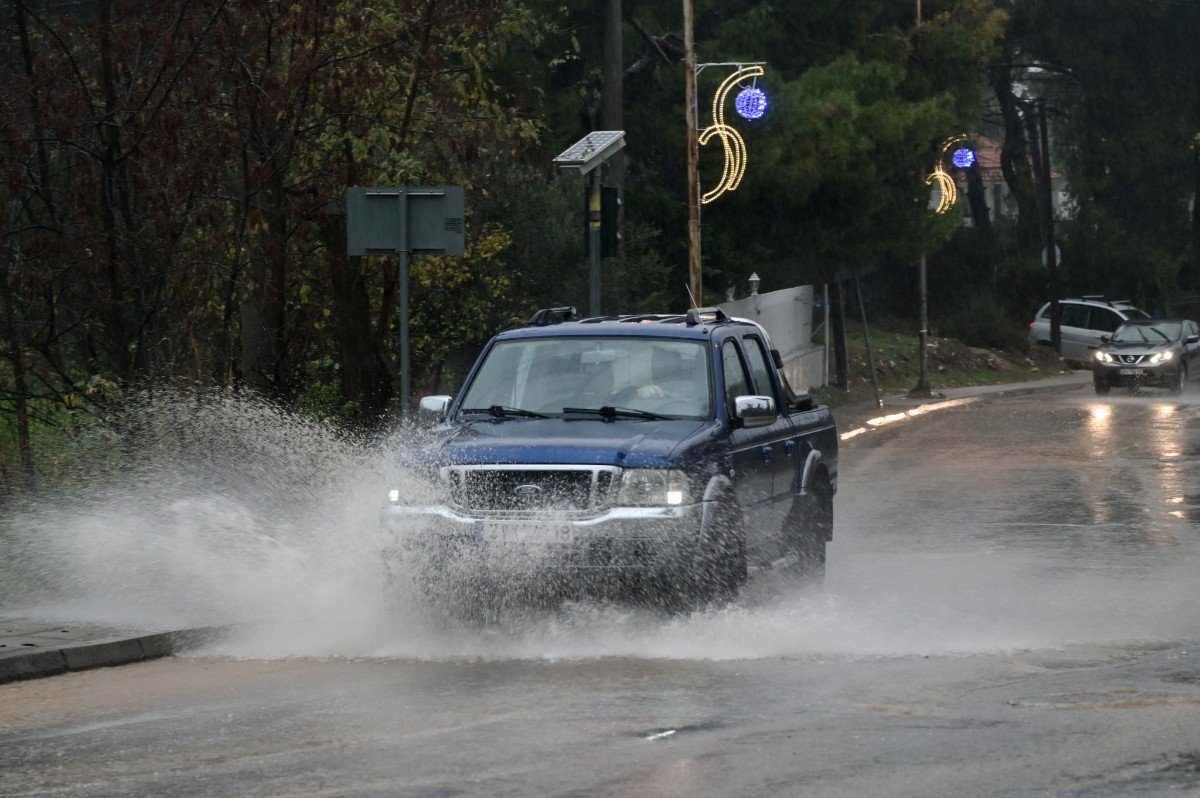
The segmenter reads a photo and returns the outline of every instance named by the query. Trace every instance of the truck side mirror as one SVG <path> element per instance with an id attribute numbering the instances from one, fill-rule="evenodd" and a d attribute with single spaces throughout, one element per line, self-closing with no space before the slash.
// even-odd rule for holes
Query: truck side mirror
<path id="1" fill-rule="evenodd" d="M 419 403 L 418 418 L 423 421 L 435 421 L 439 423 L 445 420 L 452 397 L 447 395 L 432 395 L 421 398 Z"/>
<path id="2" fill-rule="evenodd" d="M 793 401 L 795 409 L 799 411 L 809 411 L 814 408 L 815 403 L 811 395 L 807 392 L 802 392 L 795 395 Z"/>
<path id="3" fill-rule="evenodd" d="M 744 428 L 753 428 L 770 425 L 775 421 L 778 415 L 774 399 L 768 396 L 745 395 L 734 398 L 733 418 L 740 420 Z"/>

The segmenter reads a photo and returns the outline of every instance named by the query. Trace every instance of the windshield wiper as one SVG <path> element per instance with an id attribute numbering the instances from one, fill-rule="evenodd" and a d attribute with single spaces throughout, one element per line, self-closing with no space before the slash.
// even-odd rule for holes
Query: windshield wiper
<path id="1" fill-rule="evenodd" d="M 486 408 L 465 408 L 459 411 L 461 414 L 487 414 L 496 418 L 549 418 L 546 415 L 528 410 L 500 405 L 492 405 Z"/>
<path id="2" fill-rule="evenodd" d="M 604 406 L 597 408 L 586 408 L 564 407 L 563 414 L 596 415 L 606 419 L 620 418 L 635 418 L 651 420 L 666 419 L 670 417 L 646 411 L 628 408 L 609 406 Z"/>

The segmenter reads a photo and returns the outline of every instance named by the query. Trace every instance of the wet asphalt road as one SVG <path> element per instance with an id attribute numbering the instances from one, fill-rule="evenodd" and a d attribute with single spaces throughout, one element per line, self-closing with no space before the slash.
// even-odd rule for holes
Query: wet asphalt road
<path id="1" fill-rule="evenodd" d="M 994 399 L 919 417 L 846 441 L 827 585 L 818 593 L 796 593 L 782 573 L 757 578 L 739 607 L 673 620 L 614 608 L 575 607 L 490 630 L 444 629 L 405 621 L 341 631 L 341 657 L 304 639 L 251 633 L 194 655 L 0 685 L 0 795 L 801 796 L 1055 796 L 1200 795 L 1200 467 L 1200 404 L 1152 396 L 1097 398 L 1078 388 L 1055 393 Z"/>

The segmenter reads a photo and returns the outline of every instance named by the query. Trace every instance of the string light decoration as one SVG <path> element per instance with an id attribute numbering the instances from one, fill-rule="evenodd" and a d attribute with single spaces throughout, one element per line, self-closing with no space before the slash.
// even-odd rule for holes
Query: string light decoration
<path id="1" fill-rule="evenodd" d="M 741 81 L 763 75 L 765 71 L 761 65 L 740 66 L 722 82 L 714 95 L 712 107 L 713 124 L 700 133 L 698 143 L 705 146 L 714 136 L 719 137 L 724 151 L 724 161 L 722 177 L 712 189 L 701 196 L 701 204 L 708 204 L 726 192 L 736 190 L 745 172 L 746 164 L 746 148 L 743 138 L 735 129 L 725 123 L 725 102 L 730 91 Z M 750 111 L 758 110 L 758 117 L 766 110 L 766 95 L 755 87 L 739 93 L 739 101 L 748 91 L 747 102 Z M 761 106 L 756 105 L 753 92 L 761 94 Z"/>
<path id="2" fill-rule="evenodd" d="M 738 114 L 748 121 L 759 119 L 764 115 L 768 103 L 766 93 L 754 86 L 742 90 L 735 99 L 735 108 Z"/>
<path id="3" fill-rule="evenodd" d="M 925 180 L 927 186 L 937 184 L 940 196 L 938 205 L 933 209 L 936 214 L 943 214 L 950 210 L 955 204 L 957 199 L 957 187 L 955 181 L 943 168 L 947 153 L 952 146 L 967 139 L 966 134 L 960 134 L 949 139 L 943 143 L 933 172 Z M 956 150 L 953 155 L 952 160 L 953 165 L 959 168 L 968 168 L 975 163 L 975 154 L 972 149 L 964 147 Z"/>
<path id="4" fill-rule="evenodd" d="M 952 157 L 952 163 L 957 167 L 963 169 L 969 168 L 975 163 L 976 159 L 975 153 L 972 149 L 963 147 L 956 150 Z"/>

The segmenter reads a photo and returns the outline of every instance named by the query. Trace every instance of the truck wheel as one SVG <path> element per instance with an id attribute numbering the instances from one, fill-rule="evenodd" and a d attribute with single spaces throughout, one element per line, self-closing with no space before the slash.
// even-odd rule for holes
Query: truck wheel
<path id="1" fill-rule="evenodd" d="M 716 583 L 722 597 L 731 600 L 736 599 L 747 578 L 747 559 L 744 529 L 740 511 L 735 508 L 729 511 L 733 520 L 729 523 L 726 534 L 722 536 L 720 553 L 716 576 Z"/>
<path id="2" fill-rule="evenodd" d="M 735 600 L 747 578 L 747 561 L 744 530 L 740 509 L 733 502 L 721 502 L 711 516 L 706 515 L 701 531 L 698 549 L 694 557 L 690 578 L 692 599 L 698 603 L 722 602 Z"/>
<path id="3" fill-rule="evenodd" d="M 788 526 L 793 548 L 799 560 L 798 567 L 801 580 L 807 584 L 820 584 L 824 579 L 826 564 L 826 544 L 832 538 L 833 522 L 833 492 L 827 477 L 822 474 L 817 476 L 807 495 L 802 501 L 798 501 L 794 512 L 795 518 Z"/>

